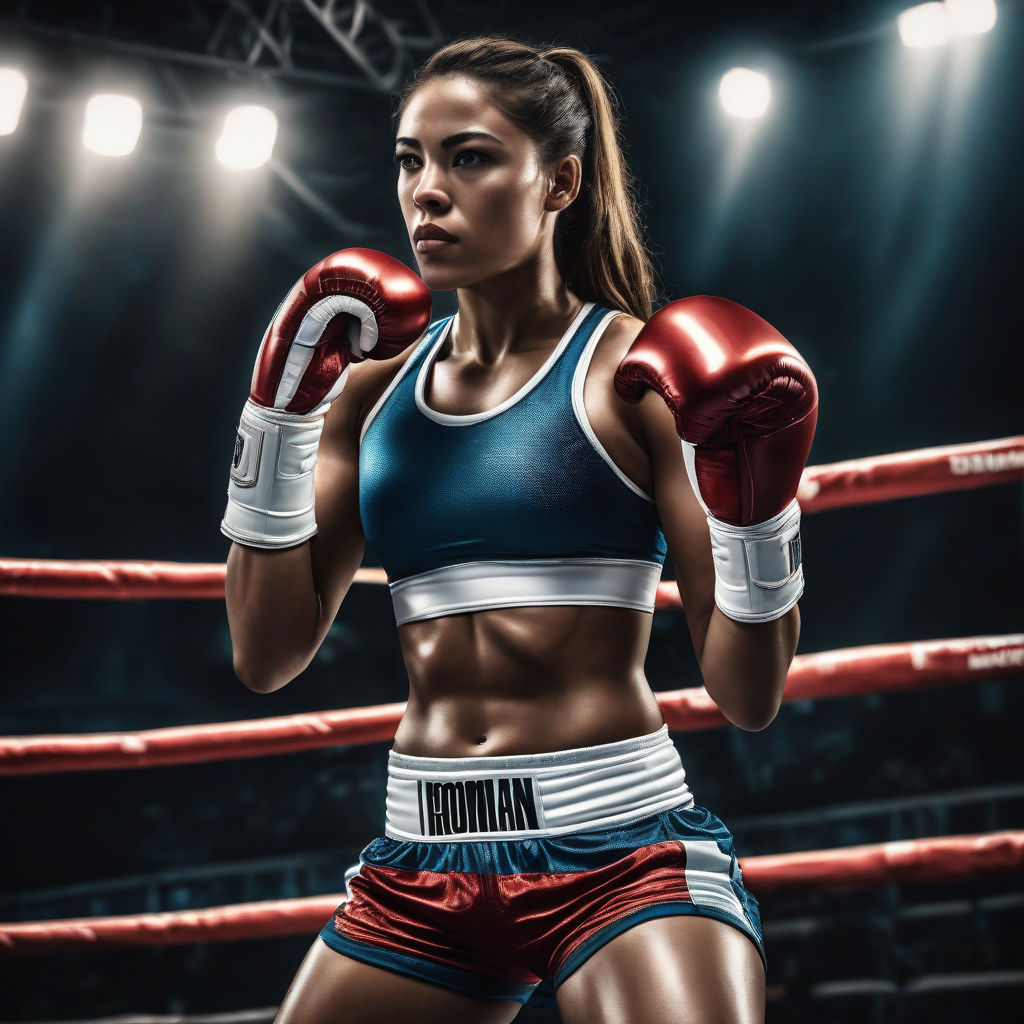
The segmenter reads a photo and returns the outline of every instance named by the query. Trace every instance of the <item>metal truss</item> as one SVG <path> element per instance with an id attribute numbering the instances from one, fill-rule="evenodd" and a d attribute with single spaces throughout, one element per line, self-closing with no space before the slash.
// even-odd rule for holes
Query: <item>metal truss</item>
<path id="1" fill-rule="evenodd" d="M 289 100 L 295 88 L 331 93 L 356 90 L 380 94 L 393 93 L 416 62 L 444 42 L 444 35 L 423 0 L 148 0 L 141 2 L 72 3 L 56 9 L 52 0 L 18 0 L 10 17 L 0 18 L 0 31 L 9 38 L 45 39 L 76 50 L 141 60 L 151 66 L 172 97 L 173 110 L 162 111 L 176 121 L 198 122 L 202 105 L 193 98 L 205 91 L 194 72 L 207 72 L 236 84 L 248 80 Z M 352 218 L 277 157 L 271 161 L 270 171 L 301 203 L 334 232 L 356 242 L 367 236 L 369 228 Z M 332 168 L 316 176 L 338 196 L 350 193 L 351 178 Z"/>
<path id="2" fill-rule="evenodd" d="M 103 2 L 71 5 L 56 12 L 47 0 L 19 0 L 12 17 L 0 19 L 0 28 L 105 50 L 284 82 L 290 81 L 329 87 L 353 87 L 388 93 L 398 87 L 404 71 L 422 55 L 438 47 L 445 38 L 424 0 L 319 0 L 148 0 L 144 3 Z"/>

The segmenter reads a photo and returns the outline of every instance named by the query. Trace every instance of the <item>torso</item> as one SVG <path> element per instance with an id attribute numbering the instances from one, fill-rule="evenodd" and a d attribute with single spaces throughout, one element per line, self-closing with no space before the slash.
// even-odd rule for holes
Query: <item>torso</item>
<path id="1" fill-rule="evenodd" d="M 588 606 L 553 606 L 488 610 L 407 623 L 399 627 L 399 637 L 410 682 L 409 702 L 394 741 L 394 750 L 411 755 L 445 757 L 542 752 L 609 742 L 655 731 L 662 725 L 662 716 L 643 672 L 652 615 L 631 609 Z M 611 385 L 614 372 L 643 322 L 624 315 L 613 318 L 598 343 L 585 380 L 584 404 L 594 432 L 614 463 L 645 492 L 652 491 L 651 468 L 635 407 L 618 400 Z M 425 398 L 430 408 L 440 413 L 465 414 L 491 409 L 514 394 L 534 375 L 559 341 L 561 332 L 539 341 L 530 351 L 507 357 L 498 368 L 460 367 L 457 360 L 438 357 L 429 374 Z M 354 367 L 349 379 L 353 431 L 357 439 L 366 416 L 412 351 L 393 359 Z"/>

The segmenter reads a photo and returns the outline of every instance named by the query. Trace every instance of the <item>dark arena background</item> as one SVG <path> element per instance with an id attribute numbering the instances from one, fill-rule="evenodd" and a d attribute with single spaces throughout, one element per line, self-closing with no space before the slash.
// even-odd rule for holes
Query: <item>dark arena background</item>
<path id="1" fill-rule="evenodd" d="M 281 297 L 309 266 L 342 247 L 373 247 L 416 267 L 395 194 L 390 114 L 399 87 L 438 46 L 460 36 L 503 32 L 536 44 L 577 46 L 592 56 L 621 97 L 624 143 L 661 280 L 660 305 L 691 294 L 723 295 L 757 311 L 797 345 L 821 389 L 819 423 L 801 493 L 806 581 L 799 652 L 779 717 L 761 733 L 727 727 L 701 697 L 698 667 L 673 587 L 663 588 L 646 663 L 697 799 L 729 823 L 765 924 L 769 1022 L 1019 1022 L 1024 994 L 1024 765 L 1019 734 L 1024 708 L 1024 338 L 1020 302 L 1024 224 L 1024 5 L 959 1 L 902 18 L 910 2 L 482 3 L 475 0 L 162 0 L 64 3 L 0 2 L 0 756 L 0 1021 L 270 1021 L 311 939 L 344 888 L 343 871 L 382 827 L 386 760 L 395 712 L 318 715 L 403 702 L 407 686 L 388 593 L 378 572 L 359 577 L 315 661 L 284 690 L 257 696 L 235 679 L 222 594 L 227 539 L 219 532 L 233 438 L 259 340 Z M 142 126 L 118 157 L 116 136 L 84 132 L 87 103 L 98 93 L 134 98 Z M 263 107 L 277 119 L 272 151 L 258 154 L 258 115 L 233 156 L 228 113 L 239 106 Z M 434 293 L 434 318 L 455 311 L 453 293 Z M 555 1022 L 556 1011 L 525 1008 L 518 1020 Z"/>

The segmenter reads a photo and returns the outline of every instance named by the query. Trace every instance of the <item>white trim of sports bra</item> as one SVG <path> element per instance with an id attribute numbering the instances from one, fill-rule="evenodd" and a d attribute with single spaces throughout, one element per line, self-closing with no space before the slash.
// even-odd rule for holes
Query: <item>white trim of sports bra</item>
<path id="1" fill-rule="evenodd" d="M 549 356 L 538 370 L 517 392 L 492 409 L 470 414 L 446 414 L 432 409 L 426 404 L 425 392 L 427 377 L 445 341 L 458 319 L 458 314 L 451 318 L 431 344 L 431 349 L 421 363 L 415 387 L 415 401 L 420 413 L 443 425 L 460 426 L 484 421 L 512 407 L 541 383 L 572 339 L 580 325 L 593 307 L 594 302 L 586 302 Z M 626 487 L 648 502 L 653 502 L 653 498 L 626 475 L 612 459 L 597 437 L 585 408 L 583 397 L 585 379 L 598 343 L 610 321 L 623 312 L 611 309 L 596 326 L 583 351 L 574 372 L 571 390 L 571 399 L 575 418 L 596 452 Z M 414 354 L 407 361 L 369 412 L 361 428 L 360 443 L 370 424 L 415 361 Z"/>
<path id="2" fill-rule="evenodd" d="M 605 605 L 651 612 L 662 568 L 658 563 L 639 559 L 565 558 L 561 559 L 487 560 L 448 566 L 407 577 L 390 585 L 398 624 L 475 610 L 528 605 Z M 426 404 L 425 391 L 428 373 L 459 315 L 455 314 L 439 332 L 420 365 L 414 391 L 416 406 L 424 416 L 446 426 L 462 426 L 484 421 L 514 406 L 541 382 L 556 362 L 595 303 L 585 303 L 543 365 L 518 391 L 493 409 L 467 414 L 447 414 L 432 409 Z M 585 409 L 582 390 L 596 346 L 609 322 L 622 311 L 610 310 L 596 326 L 574 370 L 570 396 L 575 417 L 595 451 L 627 488 L 648 502 L 654 501 L 615 464 L 596 436 Z M 371 409 L 361 428 L 360 443 L 370 424 L 417 359 L 414 352 Z"/>

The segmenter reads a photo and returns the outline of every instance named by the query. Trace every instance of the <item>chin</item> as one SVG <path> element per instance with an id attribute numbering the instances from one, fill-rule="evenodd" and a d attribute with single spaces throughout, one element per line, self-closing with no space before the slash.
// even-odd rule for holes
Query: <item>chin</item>
<path id="1" fill-rule="evenodd" d="M 460 286 L 458 282 L 453 282 L 446 276 L 439 275 L 421 271 L 420 276 L 423 281 L 430 290 L 434 292 L 456 291 Z"/>
<path id="2" fill-rule="evenodd" d="M 431 291 L 452 291 L 471 283 L 470 276 L 454 268 L 441 267 L 417 260 L 420 277 Z"/>

